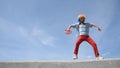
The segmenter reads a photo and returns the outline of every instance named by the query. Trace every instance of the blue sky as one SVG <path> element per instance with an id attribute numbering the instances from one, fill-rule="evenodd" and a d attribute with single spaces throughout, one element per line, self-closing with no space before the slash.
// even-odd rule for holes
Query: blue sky
<path id="1" fill-rule="evenodd" d="M 77 38 L 76 36 L 76 32 L 73 28 L 72 30 L 72 34 L 71 35 L 67 35 L 64 33 L 64 29 L 68 27 L 69 24 L 76 23 L 77 21 L 77 16 L 80 14 L 85 14 L 86 16 L 86 22 L 94 23 L 100 26 L 102 30 L 101 32 L 97 31 L 95 28 L 91 28 L 90 31 L 90 35 L 95 41 L 97 43 L 100 54 L 102 56 L 106 58 L 119 58 L 120 56 L 119 50 L 120 48 L 119 44 L 120 42 L 120 31 L 119 33 L 120 25 L 120 15 L 119 0 L 0 0 L 0 60 L 72 60 L 74 45 Z M 95 58 L 92 47 L 86 42 L 84 42 L 80 45 L 79 52 L 79 58 L 80 60 L 91 59 L 95 59 Z"/>

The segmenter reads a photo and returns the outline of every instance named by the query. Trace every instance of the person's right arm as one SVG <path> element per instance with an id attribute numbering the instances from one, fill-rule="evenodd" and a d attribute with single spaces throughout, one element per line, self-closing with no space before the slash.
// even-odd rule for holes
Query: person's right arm
<path id="1" fill-rule="evenodd" d="M 68 26 L 67 30 L 69 30 L 76 25 L 72 24 Z"/>
<path id="2" fill-rule="evenodd" d="M 70 30 L 72 28 L 77 28 L 78 24 L 79 23 L 74 23 L 76 24 L 72 24 L 68 26 L 67 30 Z"/>

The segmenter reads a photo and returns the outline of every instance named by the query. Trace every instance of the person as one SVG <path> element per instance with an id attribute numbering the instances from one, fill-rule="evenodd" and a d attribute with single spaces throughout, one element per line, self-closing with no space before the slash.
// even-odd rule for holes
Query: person
<path id="1" fill-rule="evenodd" d="M 65 30 L 66 34 L 71 34 L 72 33 L 71 28 L 76 28 L 77 32 L 79 33 L 75 46 L 74 51 L 74 55 L 73 59 L 76 60 L 74 59 L 78 59 L 78 54 L 79 46 L 83 41 L 87 41 L 93 48 L 96 59 L 103 59 L 103 57 L 100 57 L 97 46 L 95 42 L 89 35 L 89 28 L 94 27 L 98 30 L 101 31 L 100 27 L 97 26 L 97 25 L 89 23 L 85 23 L 85 17 L 86 19 L 85 15 L 81 14 L 78 16 L 78 21 L 80 22 L 73 24 L 72 24 Z"/>

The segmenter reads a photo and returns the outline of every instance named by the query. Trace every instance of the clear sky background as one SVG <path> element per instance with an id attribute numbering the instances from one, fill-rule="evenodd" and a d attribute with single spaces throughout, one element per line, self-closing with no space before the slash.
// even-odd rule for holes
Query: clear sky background
<path id="1" fill-rule="evenodd" d="M 72 34 L 67 36 L 64 32 L 65 28 L 67 28 L 69 24 L 75 23 L 78 21 L 77 16 L 80 14 L 85 14 L 86 16 L 86 22 L 88 22 L 96 24 L 101 27 L 102 31 L 100 32 L 93 28 L 90 29 L 90 35 L 95 41 L 97 43 L 100 54 L 102 56 L 105 58 L 120 58 L 120 7 L 119 9 L 120 4 L 120 0 L 0 0 L 0 60 L 72 60 L 74 46 L 77 38 L 76 35 L 77 32 L 73 29 L 72 30 Z M 86 42 L 84 42 L 80 45 L 79 52 L 79 59 L 82 60 L 91 59 L 95 59 L 95 58 L 92 47 Z"/>

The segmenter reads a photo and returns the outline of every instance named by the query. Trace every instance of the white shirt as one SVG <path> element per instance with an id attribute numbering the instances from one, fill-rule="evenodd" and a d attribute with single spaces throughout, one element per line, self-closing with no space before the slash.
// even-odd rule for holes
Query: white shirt
<path id="1" fill-rule="evenodd" d="M 75 30 L 77 30 L 79 35 L 89 35 L 89 28 L 93 26 L 93 25 L 89 23 L 85 23 L 84 25 L 79 25 L 79 23 L 72 24 L 72 27 L 77 29 Z"/>

